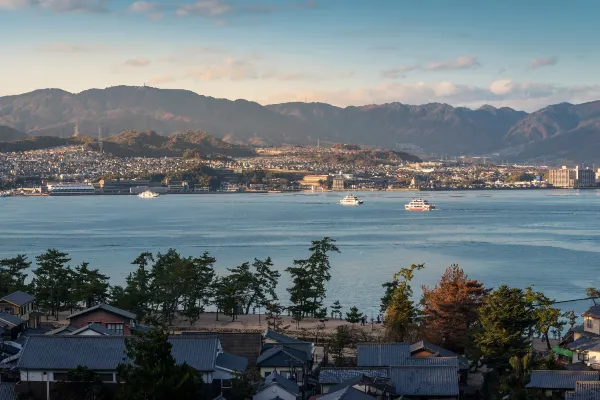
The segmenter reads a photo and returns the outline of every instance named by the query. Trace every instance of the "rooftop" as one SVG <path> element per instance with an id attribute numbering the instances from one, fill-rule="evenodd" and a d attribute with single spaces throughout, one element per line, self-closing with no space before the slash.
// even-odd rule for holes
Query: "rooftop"
<path id="1" fill-rule="evenodd" d="M 318 398 L 321 400 L 372 400 L 376 398 L 367 394 L 359 390 L 358 390 L 351 386 L 346 387 L 346 388 L 333 392 L 324 395 Z"/>
<path id="2" fill-rule="evenodd" d="M 450 366 L 395 366 L 390 368 L 390 378 L 394 383 L 396 390 L 396 395 L 411 396 L 459 396 L 459 381 L 457 368 Z"/>
<path id="3" fill-rule="evenodd" d="M 553 389 L 566 389 L 575 390 L 576 382 L 581 381 L 600 381 L 600 372 L 596 371 L 569 371 L 547 370 L 534 370 L 531 374 L 530 382 L 526 387 L 530 388 Z"/>
<path id="4" fill-rule="evenodd" d="M 100 304 L 90 308 L 74 313 L 67 317 L 68 319 L 88 313 L 96 310 L 101 309 L 108 312 L 122 316 L 126 318 L 135 320 L 137 316 L 131 312 L 115 307 L 105 304 Z"/>
<path id="5" fill-rule="evenodd" d="M 25 292 L 21 291 L 17 291 L 1 298 L 0 297 L 0 301 L 5 301 L 13 304 L 18 306 L 22 306 L 36 299 L 35 298 L 35 297 Z"/>
<path id="6" fill-rule="evenodd" d="M 384 367 L 380 368 L 329 368 L 325 367 L 320 369 L 319 379 L 319 383 L 328 385 L 331 384 L 338 384 L 354 378 L 358 376 L 380 377 L 387 378 L 388 374 L 388 369 Z"/>
<path id="7" fill-rule="evenodd" d="M 401 365 L 403 360 L 410 358 L 410 347 L 408 343 L 359 343 L 357 346 L 357 366 L 363 367 Z"/>
<path id="8" fill-rule="evenodd" d="M 300 389 L 298 385 L 294 382 L 284 377 L 276 372 L 272 372 L 272 373 L 268 375 L 265 379 L 264 385 L 261 390 L 271 385 L 276 384 L 291 393 L 297 396 L 300 394 Z"/>
<path id="9" fill-rule="evenodd" d="M 7 313 L 0 313 L 0 325 L 7 325 L 13 327 L 18 326 L 25 323 L 22 319 L 14 315 Z"/>
<path id="10" fill-rule="evenodd" d="M 565 396 L 565 400 L 596 400 L 600 399 L 600 382 L 587 382 L 584 381 L 576 383 L 575 392 L 567 392 Z"/>
<path id="11" fill-rule="evenodd" d="M 263 367 L 270 366 L 286 366 L 291 364 L 302 365 L 308 362 L 309 358 L 307 354 L 303 351 L 285 346 L 276 346 L 278 347 L 273 347 L 266 350 L 258 357 L 257 364 Z"/>

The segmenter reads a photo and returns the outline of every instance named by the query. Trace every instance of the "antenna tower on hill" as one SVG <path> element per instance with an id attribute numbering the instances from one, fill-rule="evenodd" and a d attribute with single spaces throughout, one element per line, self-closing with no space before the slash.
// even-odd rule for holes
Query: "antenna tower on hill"
<path id="1" fill-rule="evenodd" d="M 74 137 L 79 137 L 79 128 L 78 121 L 77 121 L 74 127 L 73 136 Z"/>

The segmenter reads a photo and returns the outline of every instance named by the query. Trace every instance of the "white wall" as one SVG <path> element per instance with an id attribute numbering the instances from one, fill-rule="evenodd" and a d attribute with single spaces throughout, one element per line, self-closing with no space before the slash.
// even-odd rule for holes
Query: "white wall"
<path id="1" fill-rule="evenodd" d="M 80 336 L 100 336 L 101 334 L 94 331 L 90 329 L 86 329 L 78 334 Z"/>
<path id="2" fill-rule="evenodd" d="M 270 400 L 278 397 L 284 400 L 296 400 L 296 396 L 285 390 L 277 385 L 271 385 L 264 389 L 253 396 L 253 400 Z"/>
<path id="3" fill-rule="evenodd" d="M 584 331 L 593 333 L 599 335 L 600 335 L 600 320 L 595 318 L 585 317 L 584 318 Z M 588 321 L 592 321 L 592 327 L 588 327 Z"/>

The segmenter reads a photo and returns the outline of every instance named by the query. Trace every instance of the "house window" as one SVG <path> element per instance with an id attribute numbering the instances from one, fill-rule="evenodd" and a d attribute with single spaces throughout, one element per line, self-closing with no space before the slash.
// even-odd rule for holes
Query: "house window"
<path id="1" fill-rule="evenodd" d="M 593 319 L 591 318 L 589 318 L 585 321 L 587 321 L 587 328 L 592 328 L 594 327 L 593 323 Z"/>
<path id="2" fill-rule="evenodd" d="M 582 361 L 586 362 L 589 361 L 589 354 L 587 353 L 580 353 L 582 352 L 578 353 L 578 361 Z"/>
<path id="3" fill-rule="evenodd" d="M 123 335 L 124 333 L 124 325 L 121 323 L 118 324 L 114 323 L 108 323 L 107 325 L 107 329 L 112 331 L 118 334 L 119 335 Z"/>

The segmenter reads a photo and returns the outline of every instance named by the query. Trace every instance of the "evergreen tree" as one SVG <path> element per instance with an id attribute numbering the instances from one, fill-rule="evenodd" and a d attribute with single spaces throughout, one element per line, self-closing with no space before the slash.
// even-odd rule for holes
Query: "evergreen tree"
<path id="1" fill-rule="evenodd" d="M 386 332 L 391 340 L 400 342 L 405 341 L 411 324 L 415 323 L 418 316 L 418 310 L 411 299 L 413 294 L 410 284 L 414 276 L 414 272 L 424 268 L 424 264 L 413 265 L 409 268 L 402 268 L 399 272 L 394 275 L 394 281 L 399 281 L 393 292 L 391 299 L 386 310 L 385 319 Z"/>
<path id="2" fill-rule="evenodd" d="M 363 314 L 359 312 L 358 308 L 356 306 L 352 306 L 346 314 L 346 321 L 352 323 L 352 324 L 360 322 L 363 317 Z"/>
<path id="3" fill-rule="evenodd" d="M 279 300 L 275 291 L 280 275 L 279 271 L 273 269 L 273 264 L 271 258 L 268 257 L 264 260 L 255 259 L 252 265 L 253 269 L 251 283 L 245 311 L 247 315 L 252 305 L 264 307 L 268 302 L 271 302 Z"/>
<path id="4" fill-rule="evenodd" d="M 188 259 L 184 262 L 182 272 L 183 273 L 182 302 L 183 309 L 180 313 L 193 325 L 200 317 L 209 303 L 213 293 L 213 284 L 215 277 L 214 264 L 216 260 L 210 256 L 206 251 L 201 257 Z"/>
<path id="5" fill-rule="evenodd" d="M 468 333 L 471 325 L 477 322 L 478 318 L 477 310 L 481 305 L 488 292 L 481 282 L 470 279 L 458 265 L 451 265 L 444 273 L 440 281 L 432 288 L 422 286 L 423 294 L 422 304 L 424 313 L 427 317 L 422 324 L 423 332 L 429 341 L 446 349 L 462 354 L 467 344 Z"/>
<path id="6" fill-rule="evenodd" d="M 246 400 L 251 398 L 257 393 L 257 383 L 261 380 L 260 373 L 254 369 L 250 369 L 244 373 L 235 373 L 233 378 L 231 381 L 231 388 L 227 394 L 227 400 Z"/>
<path id="7" fill-rule="evenodd" d="M 531 286 L 526 288 L 525 295 L 531 309 L 533 317 L 535 321 L 534 332 L 544 337 L 548 350 L 552 349 L 549 339 L 550 330 L 554 329 L 560 332 L 566 324 L 566 318 L 568 317 L 568 313 L 563 313 L 560 309 L 552 307 L 554 300 L 549 298 L 542 293 L 533 291 L 533 287 Z"/>
<path id="8" fill-rule="evenodd" d="M 501 389 L 504 394 L 509 395 L 511 400 L 529 400 L 528 391 L 525 386 L 529 383 L 531 370 L 533 369 L 533 358 L 530 352 L 521 357 L 515 356 L 511 357 L 509 361 L 510 369 L 510 373 L 506 376 L 502 377 L 501 382 Z"/>
<path id="9" fill-rule="evenodd" d="M 111 292 L 111 303 L 115 306 L 132 312 L 137 315 L 139 320 L 145 319 L 151 310 L 153 298 L 150 288 L 152 281 L 151 271 L 149 271 L 150 263 L 154 261 L 153 253 L 145 252 L 139 255 L 132 263 L 132 265 L 137 265 L 137 269 L 126 277 L 126 284 L 125 288 L 115 287 Z"/>
<path id="10" fill-rule="evenodd" d="M 342 318 L 342 311 L 341 313 L 342 307 L 339 301 L 340 300 L 336 300 L 331 307 L 332 311 L 332 317 L 338 316 L 341 320 Z"/>
<path id="11" fill-rule="evenodd" d="M 528 337 L 536 322 L 531 314 L 528 301 L 522 290 L 502 285 L 495 290 L 484 300 L 484 304 L 479 309 L 479 319 L 481 326 L 481 330 L 475 337 L 476 344 L 479 348 L 488 366 L 492 367 L 502 374 L 508 366 L 509 359 L 514 356 L 522 357 L 528 351 L 530 343 Z"/>
<path id="12" fill-rule="evenodd" d="M 384 295 L 381 299 L 380 308 L 380 312 L 384 314 L 392 301 L 395 292 L 398 287 L 399 283 L 398 279 L 394 278 L 391 282 L 387 282 L 382 284 L 385 289 Z"/>
<path id="13" fill-rule="evenodd" d="M 58 319 L 58 312 L 64 309 L 65 306 L 70 304 L 70 291 L 72 287 L 72 272 L 67 264 L 70 260 L 67 253 L 63 253 L 53 249 L 49 249 L 43 254 L 36 257 L 38 267 L 33 271 L 34 277 L 32 283 L 38 305 L 43 309 L 47 310 Z"/>
<path id="14" fill-rule="evenodd" d="M 330 271 L 331 267 L 328 253 L 333 252 L 340 252 L 334 240 L 325 236 L 322 240 L 316 241 L 312 241 L 312 245 L 308 250 L 312 253 L 308 259 L 294 261 L 294 266 L 286 269 L 290 274 L 292 278 L 292 287 L 288 288 L 290 295 L 290 300 L 294 305 L 294 312 L 302 317 L 307 316 L 314 316 L 322 306 L 326 293 L 325 285 L 331 278 Z"/>
<path id="15" fill-rule="evenodd" d="M 98 304 L 106 303 L 108 298 L 109 282 L 108 284 L 109 277 L 100 273 L 98 269 L 88 269 L 89 263 L 83 262 L 81 265 L 76 267 L 73 276 L 73 297 L 76 302 L 84 302 L 86 308 L 88 308 Z"/>
<path id="16" fill-rule="evenodd" d="M 278 302 L 269 302 L 265 305 L 266 313 L 265 317 L 267 321 L 267 327 L 271 329 L 276 332 L 281 332 L 283 329 L 283 319 L 281 315 L 283 308 Z"/>
<path id="17" fill-rule="evenodd" d="M 167 324 L 171 324 L 181 303 L 182 290 L 185 284 L 183 276 L 183 271 L 188 260 L 183 259 L 179 253 L 174 249 L 169 249 L 165 254 L 158 253 L 155 262 L 152 267 L 151 274 L 152 278 L 150 288 L 150 293 L 152 297 L 152 302 L 155 307 L 159 321 Z"/>
<path id="18" fill-rule="evenodd" d="M 215 282 L 215 303 L 218 308 L 224 315 L 232 317 L 232 323 L 240 313 L 244 303 L 246 293 L 245 289 L 247 287 L 244 282 L 239 282 L 236 278 L 236 276 L 229 275 L 229 276 L 219 278 Z"/>
<path id="19" fill-rule="evenodd" d="M 31 267 L 31 262 L 27 261 L 27 256 L 19 254 L 15 257 L 0 260 L 0 298 L 17 291 L 25 291 L 26 287 L 25 280 L 27 275 L 24 271 Z"/>
<path id="20" fill-rule="evenodd" d="M 168 341 L 168 334 L 165 330 L 158 328 L 153 328 L 149 332 L 127 338 L 125 356 L 124 360 L 117 368 L 118 378 L 123 383 L 119 385 L 119 398 L 126 400 L 169 400 L 176 399 L 189 400 L 201 398 L 202 378 L 193 368 L 186 364 L 178 365 L 171 353 L 171 345 Z"/>

